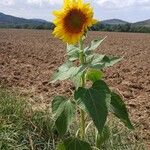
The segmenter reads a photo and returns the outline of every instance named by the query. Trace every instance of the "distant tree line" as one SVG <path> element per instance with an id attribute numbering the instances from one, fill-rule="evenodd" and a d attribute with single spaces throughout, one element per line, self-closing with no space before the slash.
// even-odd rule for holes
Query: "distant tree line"
<path id="1" fill-rule="evenodd" d="M 92 26 L 91 29 L 93 31 L 102 31 L 117 32 L 133 32 L 146 33 L 150 33 L 150 25 L 149 27 L 143 26 L 137 26 L 129 23 L 125 24 L 114 25 L 104 24 L 98 22 L 98 23 Z"/>
<path id="2" fill-rule="evenodd" d="M 118 32 L 131 32 L 146 33 L 150 33 L 150 25 L 149 27 L 147 26 L 138 26 L 128 23 L 126 24 L 112 25 L 100 23 L 98 21 L 98 23 L 94 25 L 89 29 L 92 31 L 101 31 Z M 0 25 L 0 28 L 8 28 L 25 29 L 40 29 L 49 30 L 53 30 L 55 26 L 54 25 L 53 23 L 44 23 L 42 24 L 27 24 L 17 25 L 13 24 L 9 25 Z"/>
<path id="3" fill-rule="evenodd" d="M 14 25 L 16 24 L 4 25 L 0 25 L 0 28 L 8 28 L 23 29 L 40 29 L 49 30 L 53 30 L 55 26 L 53 25 L 55 24 L 49 23 L 45 23 L 41 24 L 22 24 Z"/>

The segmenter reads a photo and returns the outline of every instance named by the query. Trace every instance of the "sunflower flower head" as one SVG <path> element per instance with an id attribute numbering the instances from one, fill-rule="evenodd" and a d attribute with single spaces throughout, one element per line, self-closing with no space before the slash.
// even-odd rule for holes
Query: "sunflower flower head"
<path id="1" fill-rule="evenodd" d="M 64 4 L 61 10 L 57 11 L 54 11 L 54 14 L 56 18 L 54 20 L 55 28 L 53 34 L 57 37 L 61 39 L 69 44 L 76 44 L 81 38 L 86 30 L 93 25 L 96 21 L 97 20 L 93 19 L 93 10 L 90 5 L 89 3 L 84 3 L 84 1 L 82 0 L 64 0 Z"/>

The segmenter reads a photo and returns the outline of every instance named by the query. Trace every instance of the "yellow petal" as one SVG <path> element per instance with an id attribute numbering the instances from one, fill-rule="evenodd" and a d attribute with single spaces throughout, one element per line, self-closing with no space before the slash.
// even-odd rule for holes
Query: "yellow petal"
<path id="1" fill-rule="evenodd" d="M 89 3 L 84 3 L 84 1 L 82 0 L 64 0 L 64 4 L 61 10 L 57 11 L 54 11 L 53 13 L 56 18 L 54 20 L 55 28 L 53 32 L 56 38 L 57 37 L 70 44 L 75 44 L 80 40 L 83 35 L 85 30 L 86 30 L 95 23 L 97 22 L 93 17 L 94 12 Z"/>

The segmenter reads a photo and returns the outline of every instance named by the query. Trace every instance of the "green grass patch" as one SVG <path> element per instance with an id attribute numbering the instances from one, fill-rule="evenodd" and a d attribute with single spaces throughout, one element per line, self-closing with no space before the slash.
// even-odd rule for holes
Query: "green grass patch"
<path id="1" fill-rule="evenodd" d="M 130 130 L 123 126 L 125 125 L 121 124 L 119 120 L 118 119 L 114 119 L 114 115 L 112 118 L 112 115 L 109 119 L 109 120 L 106 125 L 107 129 L 107 131 L 105 131 L 105 135 L 103 135 L 104 142 L 101 147 L 100 149 L 95 148 L 95 150 L 147 150 L 143 140 L 140 136 L 140 130 L 138 126 L 135 130 Z M 91 124 L 88 129 L 87 132 L 88 138 L 86 139 L 90 142 L 88 143 L 94 143 L 95 141 L 94 128 L 91 127 L 95 125 L 93 125 Z"/>
<path id="2" fill-rule="evenodd" d="M 0 89 L 0 150 L 55 150 L 56 144 L 59 139 L 53 127 L 53 121 L 51 116 L 50 111 L 32 111 L 30 106 L 25 100 L 25 99 L 9 91 L 4 90 Z M 139 136 L 137 131 L 131 131 L 126 128 L 122 125 L 116 120 L 112 120 L 108 122 L 110 127 L 109 131 L 110 137 L 107 141 L 105 141 L 101 149 L 104 150 L 146 150 L 142 140 L 138 137 L 138 141 L 136 137 Z M 94 129 L 92 123 L 87 130 L 87 134 L 88 136 L 86 140 L 94 145 L 95 140 Z M 77 125 L 73 125 L 72 129 L 77 129 Z M 75 133 L 68 134 L 66 135 L 76 134 Z"/>
<path id="3" fill-rule="evenodd" d="M 33 112 L 29 105 L 28 105 L 24 99 L 19 97 L 15 94 L 4 90 L 0 90 L 0 149 L 3 150 L 52 150 L 54 146 L 53 144 L 52 133 L 52 121 L 50 118 L 50 114 L 47 112 Z"/>

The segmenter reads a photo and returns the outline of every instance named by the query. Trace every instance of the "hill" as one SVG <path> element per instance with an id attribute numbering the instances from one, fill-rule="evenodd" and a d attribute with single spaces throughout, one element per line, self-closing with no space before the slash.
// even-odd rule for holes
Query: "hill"
<path id="1" fill-rule="evenodd" d="M 102 24 L 115 25 L 120 25 L 118 24 L 123 25 L 128 23 L 128 22 L 118 19 L 111 19 L 107 20 L 101 21 Z"/>
<path id="2" fill-rule="evenodd" d="M 28 19 L 16 17 L 10 15 L 6 15 L 6 14 L 0 12 L 0 27 L 11 27 L 26 28 L 30 28 L 34 27 L 41 28 L 44 26 L 45 27 L 52 28 L 54 27 L 52 23 L 41 19 Z"/>
<path id="3" fill-rule="evenodd" d="M 150 19 L 146 20 L 134 23 L 133 25 L 136 26 L 141 26 L 150 27 Z"/>
<path id="4" fill-rule="evenodd" d="M 138 22 L 134 23 L 129 23 L 129 22 L 118 19 L 111 19 L 107 20 L 104 20 L 97 23 L 90 28 L 93 31 L 102 31 L 119 32 L 139 32 L 150 33 L 150 19 L 148 20 Z M 6 28 L 29 29 L 49 29 L 53 30 L 54 28 L 54 24 L 45 20 L 39 19 L 29 19 L 21 18 L 5 14 L 0 12 L 0 28 Z"/>

